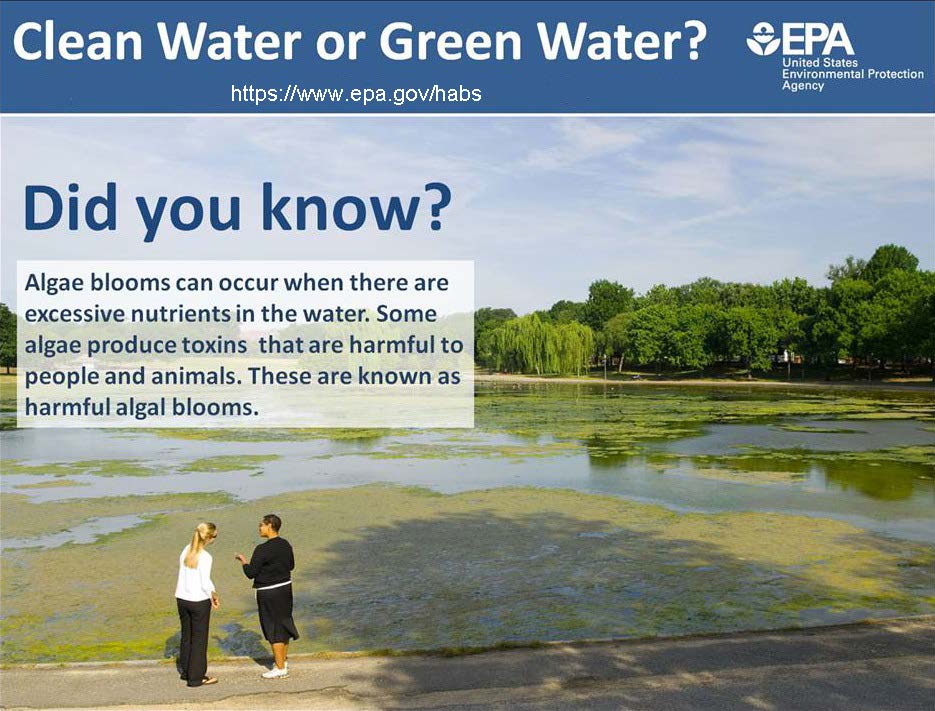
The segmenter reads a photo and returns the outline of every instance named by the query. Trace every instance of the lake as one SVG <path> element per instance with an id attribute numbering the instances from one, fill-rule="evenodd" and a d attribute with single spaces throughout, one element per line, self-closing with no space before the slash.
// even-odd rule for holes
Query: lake
<path id="1" fill-rule="evenodd" d="M 752 389 L 735 392 L 569 385 L 480 386 L 478 401 L 478 428 L 473 431 L 398 432 L 332 440 L 326 430 L 298 440 L 237 441 L 238 433 L 225 431 L 216 439 L 178 439 L 155 432 L 114 430 L 15 430 L 2 433 L 4 457 L 28 466 L 30 474 L 7 473 L 2 482 L 4 492 L 25 493 L 35 502 L 116 496 L 223 491 L 243 501 L 301 490 L 358 486 L 377 482 L 426 487 L 444 493 L 523 485 L 614 495 L 686 511 L 776 511 L 838 518 L 886 535 L 926 541 L 935 539 L 935 461 L 931 457 L 935 442 L 930 399 L 917 393 L 898 394 L 821 392 L 795 395 L 794 411 L 813 410 L 818 417 L 783 417 L 781 392 Z M 43 464 L 94 462 L 99 460 L 130 461 L 151 471 L 122 476 L 118 468 L 103 476 L 91 466 L 67 474 L 74 486 L 31 487 L 62 478 L 62 473 L 36 474 Z M 223 473 L 185 469 L 193 460 L 229 457 Z M 537 414 L 542 400 L 564 410 L 565 418 L 542 423 Z M 681 397 L 692 406 L 690 413 L 671 413 Z M 68 452 L 68 460 L 50 456 L 49 437 L 55 437 L 55 452 Z M 513 409 L 513 402 L 530 404 L 525 418 Z M 905 419 L 868 419 L 882 412 Z M 250 459 L 259 456 L 272 457 L 260 466 Z M 916 448 L 922 451 L 907 460 L 904 451 Z M 633 413 L 630 423 L 613 410 Z M 857 413 L 866 419 L 847 419 Z"/>
<path id="2" fill-rule="evenodd" d="M 253 546 L 256 515 L 277 509 L 290 525 L 288 537 L 305 550 L 307 598 L 297 599 L 297 617 L 310 631 L 305 651 L 454 645 L 808 625 L 935 610 L 932 562 L 935 531 L 935 410 L 930 392 L 802 388 L 480 383 L 476 400 L 476 429 L 443 431 L 261 430 L 7 430 L 0 433 L 3 450 L 4 624 L 10 634 L 40 618 L 50 639 L 5 645 L 7 659 L 151 658 L 174 624 L 160 612 L 166 577 L 195 522 L 209 516 L 223 527 L 219 545 Z M 135 618 L 136 629 L 108 648 L 95 635 L 94 588 L 62 590 L 51 582 L 80 572 L 84 551 L 107 550 L 115 562 L 133 560 L 139 571 L 136 586 L 152 611 L 109 610 Z M 232 636 L 215 641 L 219 651 L 242 649 L 253 617 L 245 590 L 220 614 Z M 25 591 L 38 585 L 49 589 L 59 612 L 49 616 Z M 239 590 L 244 584 L 223 564 L 219 585 Z M 95 584 L 118 596 L 124 581 L 106 575 Z"/>

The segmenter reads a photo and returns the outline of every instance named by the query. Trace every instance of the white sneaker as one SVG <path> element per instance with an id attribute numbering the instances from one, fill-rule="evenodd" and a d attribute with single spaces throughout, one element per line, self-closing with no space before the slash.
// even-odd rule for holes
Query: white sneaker
<path id="1" fill-rule="evenodd" d="M 284 678 L 288 677 L 288 669 L 285 667 L 281 669 L 274 667 L 272 669 L 262 674 L 262 678 L 269 679 Z"/>

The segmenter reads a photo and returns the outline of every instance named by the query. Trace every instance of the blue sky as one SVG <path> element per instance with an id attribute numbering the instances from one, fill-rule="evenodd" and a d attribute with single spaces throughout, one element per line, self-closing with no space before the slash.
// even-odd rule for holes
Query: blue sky
<path id="1" fill-rule="evenodd" d="M 584 299 L 589 282 L 599 278 L 615 279 L 642 291 L 656 283 L 681 284 L 700 277 L 761 282 L 798 274 L 820 284 L 828 264 L 850 255 L 868 256 L 879 243 L 896 242 L 917 253 L 924 268 L 935 269 L 935 123 L 929 118 L 738 119 L 408 118 L 391 119 L 275 117 L 211 118 L 3 118 L 2 299 L 12 302 L 16 259 L 474 259 L 477 305 L 510 306 L 521 312 L 544 307 L 559 299 Z M 444 181 L 454 192 L 441 232 L 430 232 L 426 223 L 410 233 L 265 234 L 258 228 L 256 195 L 263 180 L 272 180 L 282 195 L 420 195 L 425 182 Z M 118 232 L 27 234 L 23 228 L 23 185 L 32 182 L 62 186 L 75 179 L 86 193 L 116 179 L 122 192 Z M 184 194 L 244 195 L 244 223 L 239 234 L 164 233 L 151 245 L 143 245 L 131 200 L 134 195 Z"/>

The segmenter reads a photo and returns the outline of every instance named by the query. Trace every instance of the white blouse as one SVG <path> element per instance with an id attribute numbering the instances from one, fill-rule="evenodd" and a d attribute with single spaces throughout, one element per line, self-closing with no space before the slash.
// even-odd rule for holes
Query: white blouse
<path id="1" fill-rule="evenodd" d="M 209 599 L 215 588 L 211 578 L 212 557 L 204 548 L 198 553 L 197 568 L 190 568 L 185 565 L 184 561 L 190 546 L 186 545 L 179 556 L 179 571 L 175 596 L 185 601 L 197 602 Z"/>

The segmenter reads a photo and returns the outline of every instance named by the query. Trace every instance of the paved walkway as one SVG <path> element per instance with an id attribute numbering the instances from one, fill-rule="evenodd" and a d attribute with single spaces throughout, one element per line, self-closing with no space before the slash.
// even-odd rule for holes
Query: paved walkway
<path id="1" fill-rule="evenodd" d="M 284 680 L 262 680 L 260 663 L 243 659 L 212 663 L 208 671 L 221 679 L 217 685 L 190 690 L 179 681 L 172 666 L 158 662 L 7 668 L 0 675 L 3 708 L 264 709 L 555 709 L 756 709 L 843 709 L 935 709 L 935 617 L 787 632 L 753 633 L 648 641 L 558 645 L 450 658 L 427 656 L 323 659 L 296 657 L 290 661 L 291 676 Z"/>

